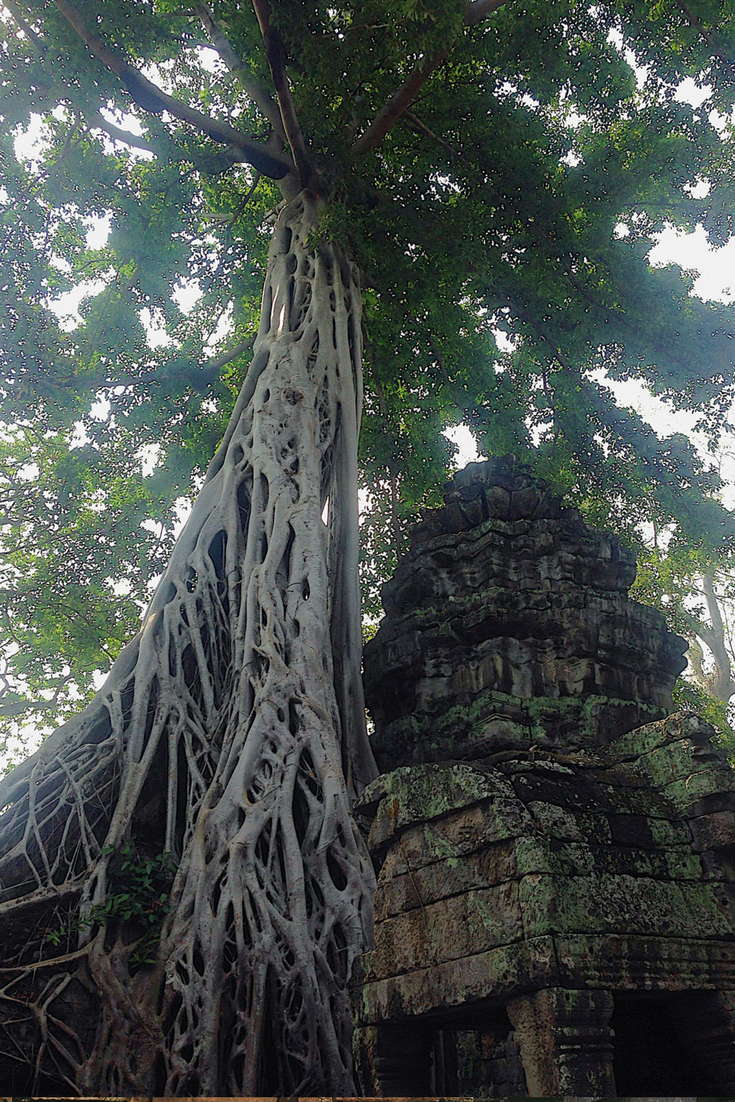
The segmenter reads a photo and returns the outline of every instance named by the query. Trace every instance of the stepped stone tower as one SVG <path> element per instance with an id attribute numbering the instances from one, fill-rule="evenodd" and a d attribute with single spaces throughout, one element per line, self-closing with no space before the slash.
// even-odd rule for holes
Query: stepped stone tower
<path id="1" fill-rule="evenodd" d="M 577 1096 L 735 1094 L 735 772 L 712 741 L 713 729 L 694 715 L 671 714 L 673 681 L 684 666 L 684 641 L 668 631 L 661 614 L 628 598 L 636 563 L 613 536 L 593 531 L 524 467 L 505 460 L 470 465 L 448 485 L 444 504 L 411 530 L 411 549 L 384 590 L 385 618 L 365 654 L 366 697 L 375 722 L 374 748 L 384 774 L 368 788 L 359 805 L 378 872 L 375 950 L 365 955 L 355 994 L 359 1062 L 364 1092 L 391 1095 Z"/>
<path id="2" fill-rule="evenodd" d="M 444 507 L 432 511 L 410 531 L 410 550 L 382 591 L 386 614 L 376 638 L 365 648 L 365 689 L 376 729 L 373 745 L 381 770 L 445 758 L 475 758 L 495 748 L 594 746 L 672 711 L 672 684 L 685 665 L 685 641 L 667 631 L 662 614 L 627 597 L 636 573 L 635 557 L 614 536 L 587 528 L 576 509 L 563 506 L 562 500 L 525 469 L 507 460 L 469 464 L 447 487 Z"/>

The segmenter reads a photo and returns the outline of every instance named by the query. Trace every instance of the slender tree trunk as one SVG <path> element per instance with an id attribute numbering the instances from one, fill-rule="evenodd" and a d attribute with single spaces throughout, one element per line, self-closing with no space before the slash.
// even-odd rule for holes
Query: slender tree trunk
<path id="1" fill-rule="evenodd" d="M 371 939 L 373 880 L 371 865 L 349 814 L 349 797 L 376 773 L 365 735 L 360 676 L 360 625 L 357 574 L 356 456 L 361 400 L 361 309 L 358 277 L 340 249 L 317 238 L 321 201 L 306 191 L 283 208 L 275 230 L 253 362 L 223 442 L 136 640 L 121 655 L 103 689 L 84 713 L 52 735 L 37 754 L 0 784 L 0 800 L 10 805 L 0 820 L 0 928 L 8 933 L 0 984 L 0 1023 L 11 1044 L 41 1071 L 86 1093 L 255 1094 L 352 1094 L 351 1031 L 345 987 L 355 958 Z M 99 917 L 113 893 L 118 849 L 130 837 L 144 856 L 169 851 L 178 865 L 154 966 L 135 962 L 142 932 L 134 923 Z M 81 908 L 83 920 L 75 945 L 54 948 L 47 936 Z"/>
<path id="2" fill-rule="evenodd" d="M 732 676 L 732 667 L 725 636 L 725 628 L 720 607 L 714 585 L 714 574 L 706 574 L 702 576 L 703 588 L 711 622 L 711 628 L 706 635 L 702 637 L 712 652 L 715 662 L 715 670 L 711 682 L 711 693 L 720 701 L 727 704 L 735 692 L 735 682 Z"/>

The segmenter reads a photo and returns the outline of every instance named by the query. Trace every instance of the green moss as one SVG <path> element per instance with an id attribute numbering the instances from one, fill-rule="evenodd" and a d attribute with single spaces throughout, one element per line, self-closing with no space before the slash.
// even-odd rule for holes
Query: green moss
<path id="1" fill-rule="evenodd" d="M 598 695 L 554 697 L 542 696 L 524 700 L 492 689 L 465 702 L 455 704 L 440 715 L 409 715 L 390 724 L 381 740 L 395 751 L 397 747 L 419 744 L 426 748 L 425 755 L 445 754 L 460 740 L 482 743 L 492 725 L 503 724 L 502 736 L 531 744 L 549 737 L 549 733 L 560 723 L 576 726 L 582 736 L 593 738 L 600 709 L 635 707 L 642 713 L 649 713 L 652 719 L 660 715 L 660 709 L 642 702 Z"/>

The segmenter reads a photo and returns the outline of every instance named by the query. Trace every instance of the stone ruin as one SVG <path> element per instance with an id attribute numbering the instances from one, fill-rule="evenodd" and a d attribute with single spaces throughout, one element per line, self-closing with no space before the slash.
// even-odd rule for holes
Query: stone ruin
<path id="1" fill-rule="evenodd" d="M 735 772 L 712 741 L 713 729 L 693 714 L 672 714 L 672 684 L 685 665 L 685 642 L 667 630 L 662 614 L 627 597 L 635 572 L 634 558 L 613 536 L 592 530 L 525 467 L 502 460 L 470 465 L 448 485 L 444 504 L 412 529 L 409 551 L 384 589 L 385 618 L 365 653 L 366 697 L 375 725 L 373 744 L 383 774 L 367 789 L 358 807 L 378 873 L 375 948 L 365 956 L 354 988 L 358 1069 L 364 1094 L 394 1096 L 568 1096 L 735 1095 Z"/>

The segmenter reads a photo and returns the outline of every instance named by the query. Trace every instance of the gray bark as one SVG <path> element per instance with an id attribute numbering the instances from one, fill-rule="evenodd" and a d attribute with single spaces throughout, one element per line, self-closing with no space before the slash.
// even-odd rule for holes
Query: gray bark
<path id="1" fill-rule="evenodd" d="M 719 599 L 715 589 L 715 578 L 713 574 L 703 574 L 702 579 L 703 592 L 706 600 L 710 623 L 691 617 L 691 636 L 688 656 L 695 678 L 704 689 L 722 703 L 728 704 L 735 693 L 735 680 L 732 675 L 732 663 Z M 707 646 L 714 660 L 714 669 L 710 674 L 705 670 L 703 664 L 704 657 L 700 641 Z"/>
<path id="2" fill-rule="evenodd" d="M 358 276 L 337 246 L 318 241 L 320 201 L 306 191 L 282 210 L 276 226 L 253 361 L 228 429 L 137 638 L 124 650 L 91 706 L 51 736 L 36 754 L 0 784 L 0 927 L 6 934 L 0 974 L 0 1059 L 23 1061 L 81 1093 L 231 1094 L 352 1094 L 351 1029 L 345 988 L 355 959 L 371 941 L 373 880 L 371 864 L 350 816 L 349 798 L 376 774 L 365 731 L 360 670 L 356 473 L 361 396 L 361 310 Z M 130 836 L 143 854 L 172 853 L 177 868 L 154 966 L 133 960 L 142 933 L 133 923 L 98 918 L 110 891 L 115 852 Z M 46 932 L 78 912 L 91 919 L 67 945 L 52 946 Z"/>

